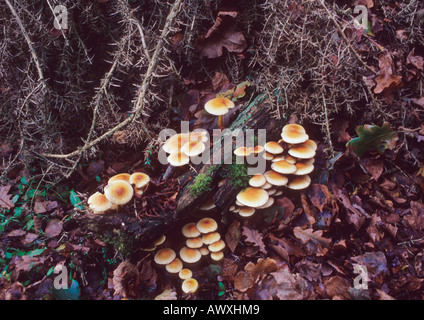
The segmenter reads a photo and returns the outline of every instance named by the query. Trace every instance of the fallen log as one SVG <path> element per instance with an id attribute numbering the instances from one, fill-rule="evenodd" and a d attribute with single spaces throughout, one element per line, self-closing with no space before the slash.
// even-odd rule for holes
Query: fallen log
<path id="1" fill-rule="evenodd" d="M 156 209 L 156 215 L 152 216 L 141 215 L 137 216 L 137 208 L 131 209 L 134 213 L 120 211 L 113 214 L 103 214 L 99 215 L 89 214 L 79 218 L 79 224 L 84 230 L 95 233 L 101 240 L 113 246 L 126 256 L 135 252 L 139 249 L 151 247 L 154 240 L 160 237 L 162 233 L 167 234 L 175 227 L 188 220 L 208 198 L 212 198 L 217 210 L 221 216 L 228 212 L 229 207 L 234 204 L 236 195 L 240 190 L 234 187 L 232 181 L 226 179 L 224 183 L 218 186 L 218 182 L 222 179 L 222 174 L 228 160 L 228 153 L 224 155 L 224 150 L 232 150 L 234 146 L 234 139 L 228 139 L 228 135 L 238 129 L 244 132 L 249 129 L 257 130 L 266 129 L 266 139 L 279 139 L 283 122 L 274 118 L 268 113 L 267 102 L 264 96 L 259 96 L 238 114 L 236 119 L 227 130 L 223 130 L 222 138 L 212 143 L 209 162 L 194 166 L 192 171 L 187 165 L 187 171 L 177 179 L 179 183 L 178 190 L 171 202 L 166 205 Z M 194 194 L 190 191 L 197 178 L 201 174 L 210 178 L 210 187 L 198 194 Z M 222 161 L 217 164 L 213 158 L 220 154 Z M 151 205 L 158 207 L 153 194 L 151 198 Z"/>

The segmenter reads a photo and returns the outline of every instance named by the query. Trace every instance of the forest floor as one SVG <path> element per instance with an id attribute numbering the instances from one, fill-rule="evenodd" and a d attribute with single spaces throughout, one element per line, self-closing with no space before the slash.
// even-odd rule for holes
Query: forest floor
<path id="1" fill-rule="evenodd" d="M 410 6 L 388 1 L 378 5 L 371 0 L 350 2 L 366 6 L 372 15 L 366 28 L 348 33 L 348 43 L 340 36 L 340 55 L 330 54 L 324 64 L 338 69 L 345 51 L 356 51 L 352 56 L 360 77 L 344 83 L 346 87 L 355 86 L 354 81 L 364 81 L 364 98 L 351 97 L 358 109 L 354 111 L 331 112 L 331 127 L 325 124 L 324 110 L 318 119 L 309 112 L 284 110 L 285 116 L 280 118 L 281 123 L 301 123 L 317 146 L 312 182 L 308 188 L 300 191 L 285 190 L 267 210 L 258 210 L 251 219 L 241 219 L 237 213 L 223 212 L 218 208 L 189 213 L 188 219 L 163 231 L 168 240 L 161 246 L 179 246 L 184 240 L 179 231 L 184 223 L 212 215 L 218 222 L 219 231 L 226 244 L 225 256 L 219 263 L 206 259 L 192 269 L 200 287 L 194 295 L 181 292 L 181 281 L 153 262 L 156 251 L 123 252 L 77 222 L 80 218 L 91 213 L 86 200 L 91 194 L 104 188 L 111 176 L 124 172 L 147 172 L 153 181 L 162 177 L 166 169 L 157 159 L 160 143 L 144 139 L 140 152 L 128 141 L 144 130 L 138 128 L 137 134 L 131 135 L 123 128 L 115 132 L 106 143 L 99 144 L 94 155 L 79 158 L 69 166 L 65 159 L 56 166 L 37 167 L 37 163 L 50 163 L 47 156 L 28 161 L 39 150 L 24 153 L 23 140 L 10 138 L 9 124 L 2 125 L 0 140 L 2 179 L 0 190 L 0 300 L 77 299 L 199 299 L 226 300 L 273 299 L 318 300 L 325 299 L 422 300 L 424 296 L 424 100 L 424 7 L 418 3 L 410 13 L 409 26 L 388 18 L 403 14 Z M 219 94 L 230 95 L 237 105 L 227 123 L 235 118 L 261 90 L 256 81 L 246 76 L 240 79 L 229 71 L 215 70 L 206 81 L 185 76 L 185 62 L 176 58 L 181 74 L 178 85 L 180 95 L 169 103 L 176 108 L 166 108 L 146 119 L 146 125 L 157 133 L 169 124 L 178 131 L 180 120 L 189 120 L 191 126 L 211 131 L 217 124 L 216 120 L 202 113 L 203 103 Z M 208 33 L 225 33 L 225 38 L 215 34 L 212 42 L 206 37 L 199 41 L 200 55 L 209 59 L 211 70 L 215 56 L 224 55 L 242 61 L 238 67 L 248 69 L 250 59 L 260 59 L 259 43 L 246 42 L 242 34 L 216 20 L 204 25 Z M 182 53 L 183 34 L 176 31 L 170 41 L 173 55 Z M 237 15 L 236 11 L 210 10 L 227 23 Z M 4 105 L 11 99 L 6 81 L 0 83 L 0 96 Z M 309 95 L 309 84 L 316 80 L 311 72 L 297 89 Z M 301 16 L 305 8 L 285 1 L 293 16 Z M 66 152 L 76 150 L 86 136 L 74 137 Z M 280 111 L 273 92 L 267 100 L 278 109 L 266 110 L 275 117 Z M 112 119 L 118 123 L 131 112 L 124 108 Z M 379 106 L 391 112 L 371 120 L 369 114 L 378 114 L 382 109 L 369 110 Z M 68 289 L 57 289 L 54 284 L 59 278 L 68 283 Z M 51 178 L 50 167 L 72 174 L 66 178 L 57 172 Z M 94 4 L 103 10 L 113 1 L 98 1 Z M 107 120 L 100 119 L 98 131 L 107 131 Z M 23 121 L 22 125 L 36 131 L 37 124 Z M 333 11 L 333 16 L 342 26 L 341 12 Z M 56 137 L 50 145 L 57 147 L 63 142 Z M 301 105 L 303 96 L 299 93 L 296 106 Z M 329 2 L 327 9 L 336 2 L 341 7 L 344 1 Z M 128 97 L 126 92 L 117 101 L 123 101 Z M 328 16 L 328 23 L 334 27 L 334 21 Z M 18 134 L 28 132 L 19 127 Z M 328 77 L 339 76 L 329 71 Z M 294 76 L 302 72 L 295 68 Z"/>

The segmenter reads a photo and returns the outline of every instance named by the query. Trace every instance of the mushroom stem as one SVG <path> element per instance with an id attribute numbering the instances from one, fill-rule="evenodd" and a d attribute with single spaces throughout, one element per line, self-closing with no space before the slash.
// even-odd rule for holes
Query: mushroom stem
<path id="1" fill-rule="evenodd" d="M 222 129 L 220 130 L 224 129 L 223 116 L 224 115 L 219 115 L 218 118 L 218 123 L 219 129 Z"/>

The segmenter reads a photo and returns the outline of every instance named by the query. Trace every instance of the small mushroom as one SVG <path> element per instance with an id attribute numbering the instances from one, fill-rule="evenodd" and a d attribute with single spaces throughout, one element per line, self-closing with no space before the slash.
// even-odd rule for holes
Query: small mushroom
<path id="1" fill-rule="evenodd" d="M 248 187 L 237 194 L 236 199 L 245 206 L 252 207 L 254 208 L 262 205 L 265 204 L 269 197 L 267 192 L 264 190 L 260 188 Z"/>
<path id="2" fill-rule="evenodd" d="M 96 192 L 88 198 L 87 202 L 89 206 L 89 207 L 95 214 L 99 214 L 103 213 L 112 208 L 112 202 L 111 202 L 107 199 L 105 195 L 99 192 Z"/>
<path id="3" fill-rule="evenodd" d="M 284 126 L 282 131 L 281 136 L 284 142 L 291 144 L 297 144 L 305 142 L 309 139 L 309 137 L 306 133 L 305 129 L 301 125 L 295 124 L 289 124 L 285 126 Z"/>
<path id="4" fill-rule="evenodd" d="M 237 157 L 238 156 L 244 157 L 250 155 L 252 152 L 248 149 L 250 148 L 247 148 L 243 146 L 243 147 L 236 148 L 234 151 L 234 153 Z"/>
<path id="5" fill-rule="evenodd" d="M 316 152 L 315 151 L 314 149 L 305 145 L 298 145 L 300 146 L 295 146 L 289 149 L 288 151 L 289 155 L 290 155 L 299 159 L 309 159 L 314 157 Z"/>
<path id="6" fill-rule="evenodd" d="M 204 243 L 201 237 L 198 237 L 194 238 L 188 238 L 186 241 L 186 245 L 189 249 L 190 248 L 198 249 L 202 247 Z"/>
<path id="7" fill-rule="evenodd" d="M 214 219 L 210 218 L 204 218 L 200 220 L 199 220 L 196 225 L 197 229 L 202 233 L 205 234 L 216 231 L 218 227 L 218 225 L 216 221 Z"/>
<path id="8" fill-rule="evenodd" d="M 183 226 L 182 230 L 181 230 L 183 235 L 188 238 L 193 238 L 197 237 L 201 235 L 200 231 L 197 229 L 196 224 L 197 223 L 192 222 L 190 223 L 188 223 Z"/>
<path id="9" fill-rule="evenodd" d="M 251 217 L 255 212 L 256 211 L 255 208 L 245 206 L 247 207 L 241 207 L 238 213 L 241 217 L 246 218 Z"/>
<path id="10" fill-rule="evenodd" d="M 154 261 L 159 265 L 166 265 L 170 263 L 176 258 L 176 254 L 174 250 L 170 248 L 163 248 L 156 252 L 155 256 L 154 257 Z"/>
<path id="11" fill-rule="evenodd" d="M 192 278 L 193 274 L 191 270 L 187 268 L 184 268 L 180 270 L 178 275 L 181 280 L 185 280 L 191 278 Z"/>
<path id="12" fill-rule="evenodd" d="M 118 205 L 122 205 L 128 203 L 132 198 L 134 194 L 134 190 L 133 189 L 129 182 L 122 180 L 115 180 L 117 181 L 113 181 L 106 186 L 104 190 L 106 198 L 111 202 Z"/>
<path id="13" fill-rule="evenodd" d="M 297 169 L 295 173 L 293 174 L 298 175 L 306 175 L 310 173 L 314 170 L 314 166 L 312 163 L 306 162 L 299 162 L 295 164 Z"/>
<path id="14" fill-rule="evenodd" d="M 173 261 L 166 265 L 166 271 L 167 271 L 172 274 L 176 274 L 180 272 L 183 268 L 183 264 L 181 260 L 179 258 L 175 258 Z"/>
<path id="15" fill-rule="evenodd" d="M 211 252 L 210 256 L 212 260 L 217 262 L 222 260 L 224 257 L 224 253 L 221 251 L 217 251 L 219 252 Z"/>
<path id="16" fill-rule="evenodd" d="M 208 246 L 208 250 L 211 252 L 215 252 L 222 251 L 225 247 L 226 246 L 224 240 L 221 239 L 213 243 Z"/>
<path id="17" fill-rule="evenodd" d="M 249 181 L 249 185 L 252 187 L 261 187 L 266 183 L 266 179 L 264 175 L 262 174 L 255 174 Z"/>
<path id="18" fill-rule="evenodd" d="M 198 263 L 200 260 L 202 256 L 199 250 L 200 249 L 184 247 L 180 249 L 179 254 L 180 257 L 182 261 L 190 265 L 194 265 Z"/>
<path id="19" fill-rule="evenodd" d="M 279 173 L 284 174 L 293 174 L 297 169 L 295 165 L 290 163 L 285 160 L 283 160 L 281 161 L 273 162 L 271 165 L 271 169 Z"/>
<path id="20" fill-rule="evenodd" d="M 205 234 L 202 236 L 202 240 L 205 245 L 209 245 L 221 239 L 219 232 L 210 232 L 212 233 Z"/>
<path id="21" fill-rule="evenodd" d="M 273 170 L 269 170 L 264 173 L 265 179 L 266 177 L 267 182 L 274 186 L 283 186 L 287 184 L 288 180 L 288 178 L 282 174 Z"/>
<path id="22" fill-rule="evenodd" d="M 209 113 L 213 115 L 218 116 L 218 125 L 221 130 L 224 128 L 223 119 L 223 115 L 225 115 L 229 110 L 230 109 L 234 107 L 234 102 L 226 98 L 222 97 L 218 97 L 210 100 L 205 104 L 205 110 Z"/>
<path id="23" fill-rule="evenodd" d="M 108 184 L 112 182 L 113 181 L 122 180 L 128 182 L 129 182 L 130 174 L 126 173 L 120 173 L 115 175 L 110 178 L 109 177 Z"/>
<path id="24" fill-rule="evenodd" d="M 206 149 L 205 144 L 199 141 L 188 141 L 182 146 L 181 151 L 182 152 L 188 156 L 190 157 L 199 155 L 200 154 Z"/>
<path id="25" fill-rule="evenodd" d="M 288 185 L 287 185 L 289 189 L 295 190 L 299 190 L 307 188 L 310 185 L 311 181 L 310 177 L 307 175 L 303 175 L 305 176 L 297 176 L 293 178 L 293 179 L 289 181 Z"/>
<path id="26" fill-rule="evenodd" d="M 269 153 L 273 154 L 273 155 L 282 153 L 284 150 L 282 146 L 281 148 L 281 145 L 274 141 L 269 141 L 271 142 L 267 142 L 264 146 L 265 151 Z"/>
<path id="27" fill-rule="evenodd" d="M 183 166 L 189 163 L 190 159 L 185 153 L 179 152 L 178 152 L 170 154 L 167 158 L 167 160 L 172 166 L 176 167 Z"/>
<path id="28" fill-rule="evenodd" d="M 182 288 L 183 292 L 187 294 L 190 293 L 194 293 L 197 291 L 198 287 L 198 282 L 197 280 L 193 278 L 189 278 L 189 279 L 184 280 L 182 284 Z"/>

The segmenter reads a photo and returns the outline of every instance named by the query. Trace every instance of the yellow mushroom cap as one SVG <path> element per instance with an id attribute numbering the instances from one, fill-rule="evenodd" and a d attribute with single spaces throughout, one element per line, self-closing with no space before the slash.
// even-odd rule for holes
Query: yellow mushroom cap
<path id="1" fill-rule="evenodd" d="M 283 160 L 281 161 L 273 162 L 271 165 L 271 169 L 279 173 L 284 174 L 291 174 L 295 172 L 296 171 L 296 167 L 295 165 L 290 163 L 285 160 Z"/>
<path id="2" fill-rule="evenodd" d="M 262 205 L 265 204 L 269 197 L 267 192 L 264 190 L 260 188 L 249 187 L 239 192 L 236 198 L 241 203 L 245 206 L 254 207 L 254 208 Z"/>
<path id="3" fill-rule="evenodd" d="M 163 233 L 161 236 L 161 237 L 154 241 L 154 245 L 157 246 L 158 246 L 164 243 L 166 239 L 166 237 Z"/>
<path id="4" fill-rule="evenodd" d="M 282 139 L 287 143 L 292 144 L 297 144 L 306 142 L 309 138 L 309 136 L 305 133 L 304 133 L 297 131 L 291 130 L 287 130 L 289 131 L 283 131 L 281 134 Z"/>
<path id="5" fill-rule="evenodd" d="M 318 147 L 315 141 L 310 139 L 305 142 L 300 145 L 302 145 L 307 146 L 311 148 L 315 151 L 316 151 Z"/>
<path id="6" fill-rule="evenodd" d="M 189 248 L 193 248 L 197 249 L 203 246 L 203 241 L 201 237 L 198 237 L 194 238 L 190 238 L 186 240 L 186 246 Z"/>
<path id="7" fill-rule="evenodd" d="M 230 109 L 234 107 L 234 102 L 226 98 L 222 97 L 220 97 L 212 99 L 205 103 L 205 110 L 209 113 L 213 115 L 222 115 L 226 114 L 229 110 Z"/>
<path id="8" fill-rule="evenodd" d="M 170 263 L 176 258 L 176 254 L 174 250 L 170 248 L 164 248 L 162 249 L 158 250 L 154 257 L 154 260 L 157 264 L 162 265 L 166 265 Z"/>
<path id="9" fill-rule="evenodd" d="M 173 166 L 177 167 L 179 166 L 183 166 L 189 163 L 190 158 L 186 154 L 181 152 L 176 152 L 178 153 L 174 153 L 170 154 L 167 158 L 167 161 Z"/>
<path id="10" fill-rule="evenodd" d="M 184 293 L 194 293 L 197 291 L 198 287 L 198 282 L 197 280 L 193 278 L 189 278 L 189 279 L 184 280 L 182 284 L 182 289 Z"/>
<path id="11" fill-rule="evenodd" d="M 197 223 L 192 222 L 184 225 L 182 229 L 182 233 L 185 237 L 189 238 L 193 238 L 197 237 L 201 235 L 200 231 L 197 229 L 196 224 Z"/>
<path id="12" fill-rule="evenodd" d="M 145 186 L 150 182 L 150 178 L 147 174 L 139 172 L 138 172 L 131 174 L 129 178 L 129 183 L 135 185 L 136 188 L 141 188 Z"/>
<path id="13" fill-rule="evenodd" d="M 310 173 L 314 170 L 314 166 L 312 163 L 306 162 L 300 162 L 296 163 L 297 170 L 296 171 L 294 174 L 297 175 L 305 175 Z"/>
<path id="14" fill-rule="evenodd" d="M 202 240 L 205 245 L 209 245 L 221 239 L 219 232 L 210 232 L 212 233 L 205 234 L 202 236 Z"/>
<path id="15" fill-rule="evenodd" d="M 289 163 L 294 164 L 297 162 L 297 159 L 294 157 L 290 155 L 286 155 L 284 158 L 285 161 Z"/>
<path id="16" fill-rule="evenodd" d="M 200 141 L 189 141 L 183 145 L 181 149 L 181 153 L 182 152 L 188 156 L 196 156 L 202 153 L 205 149 L 205 144 Z"/>
<path id="17" fill-rule="evenodd" d="M 175 258 L 172 262 L 166 265 L 166 270 L 170 273 L 178 273 L 182 270 L 183 266 L 183 265 L 182 261 L 178 258 Z"/>
<path id="18" fill-rule="evenodd" d="M 299 146 L 295 146 L 289 149 L 289 151 L 288 151 L 291 156 L 301 159 L 309 159 L 315 156 L 315 151 L 311 148 L 307 146 L 301 145 Z"/>
<path id="19" fill-rule="evenodd" d="M 283 152 L 284 150 L 282 146 L 281 148 L 281 145 L 274 141 L 269 141 L 271 142 L 267 142 L 264 146 L 265 151 L 272 154 L 279 154 Z"/>
<path id="20" fill-rule="evenodd" d="M 263 158 L 266 160 L 273 160 L 274 156 L 274 155 L 268 152 L 266 152 L 263 154 Z"/>
<path id="21" fill-rule="evenodd" d="M 122 180 L 115 180 L 117 181 L 113 181 L 107 185 L 104 189 L 105 195 L 108 200 L 113 203 L 116 204 L 120 205 L 128 203 L 132 198 L 134 194 L 134 191 L 132 187 L 129 182 Z"/>
<path id="22" fill-rule="evenodd" d="M 130 174 L 126 173 L 120 173 L 115 175 L 110 178 L 109 177 L 108 184 L 113 181 L 122 180 L 129 182 Z"/>
<path id="23" fill-rule="evenodd" d="M 260 174 L 255 174 L 249 181 L 249 185 L 253 187 L 259 187 L 263 186 L 266 182 L 266 179 L 264 175 Z"/>
<path id="24" fill-rule="evenodd" d="M 234 154 L 237 156 L 247 156 L 251 154 L 251 150 L 250 152 L 249 148 L 244 147 L 240 147 L 234 150 Z"/>
<path id="25" fill-rule="evenodd" d="M 308 175 L 305 175 L 301 176 L 297 176 L 293 178 L 293 179 L 289 181 L 288 186 L 289 189 L 298 190 L 300 190 L 306 188 L 310 185 L 311 181 L 310 177 Z"/>
<path id="26" fill-rule="evenodd" d="M 260 145 L 253 147 L 249 147 L 248 150 L 252 153 L 257 154 L 262 152 L 263 150 L 264 152 L 264 147 L 262 146 L 258 146 Z"/>
<path id="27" fill-rule="evenodd" d="M 113 204 L 107 199 L 105 195 L 99 192 L 96 192 L 90 196 L 87 201 L 88 204 L 91 210 L 95 213 L 102 213 L 108 210 L 112 207 Z"/>
<path id="28" fill-rule="evenodd" d="M 210 254 L 211 259 L 215 261 L 219 261 L 223 259 L 224 257 L 224 253 L 221 251 L 217 251 L 219 252 L 211 252 L 211 256 Z"/>
<path id="29" fill-rule="evenodd" d="M 181 260 L 187 263 L 194 263 L 198 262 L 201 258 L 201 254 L 198 248 L 192 248 L 184 247 L 180 249 L 179 254 Z"/>
<path id="30" fill-rule="evenodd" d="M 181 133 L 173 136 L 167 139 L 162 147 L 165 152 L 171 154 L 175 153 L 180 152 L 181 147 L 187 142 L 191 139 L 188 133 Z"/>
<path id="31" fill-rule="evenodd" d="M 275 186 L 282 186 L 287 184 L 288 180 L 288 178 L 282 174 L 277 172 L 273 170 L 269 170 L 264 173 L 265 179 L 266 177 L 267 182 Z"/>
<path id="32" fill-rule="evenodd" d="M 199 249 L 199 250 L 202 256 L 208 255 L 210 252 L 207 248 L 207 247 L 204 246 Z"/>
<path id="33" fill-rule="evenodd" d="M 306 133 L 306 132 L 303 126 L 298 124 L 288 124 L 283 127 L 282 132 L 289 131 L 296 131 L 302 133 Z"/>
<path id="34" fill-rule="evenodd" d="M 251 207 L 241 207 L 238 212 L 238 214 L 242 217 L 248 217 L 252 216 L 255 212 L 256 211 L 255 208 Z"/>
<path id="35" fill-rule="evenodd" d="M 273 197 L 269 197 L 268 201 L 263 205 L 257 208 L 258 209 L 264 209 L 269 207 L 273 205 L 275 200 L 274 199 Z"/>
<path id="36" fill-rule="evenodd" d="M 225 247 L 226 246 L 224 240 L 221 239 L 213 243 L 208 246 L 208 250 L 211 252 L 215 252 L 222 251 Z"/>
<path id="37" fill-rule="evenodd" d="M 199 231 L 204 234 L 216 231 L 218 227 L 218 225 L 216 221 L 214 219 L 210 218 L 203 218 L 197 222 L 196 226 Z"/>
<path id="38" fill-rule="evenodd" d="M 198 130 L 197 129 L 194 131 L 189 133 L 189 140 L 192 141 L 197 141 L 206 142 L 208 139 L 207 134 L 208 136 L 208 132 L 206 130 L 202 129 Z"/>
<path id="39" fill-rule="evenodd" d="M 203 204 L 199 206 L 199 209 L 203 211 L 207 211 L 212 209 L 216 207 L 215 203 L 213 201 L 212 197 L 209 197 Z"/>
<path id="40" fill-rule="evenodd" d="M 191 270 L 187 268 L 184 268 L 179 271 L 179 278 L 183 280 L 185 280 L 191 278 L 193 274 Z"/>

